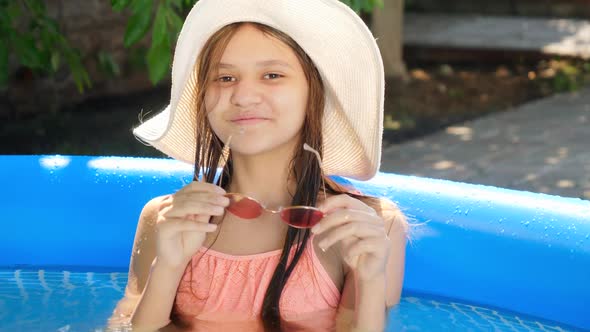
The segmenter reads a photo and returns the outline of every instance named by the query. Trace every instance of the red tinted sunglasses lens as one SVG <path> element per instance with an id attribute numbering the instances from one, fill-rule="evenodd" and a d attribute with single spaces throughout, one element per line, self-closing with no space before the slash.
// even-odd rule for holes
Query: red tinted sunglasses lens
<path id="1" fill-rule="evenodd" d="M 301 228 L 310 228 L 314 226 L 322 219 L 324 215 L 321 211 L 313 209 L 301 208 L 287 208 L 282 210 L 280 214 L 282 219 L 290 225 L 294 227 Z"/>
<path id="2" fill-rule="evenodd" d="M 263 209 L 261 205 L 257 201 L 250 199 L 245 196 L 231 194 L 225 196 L 229 198 L 230 202 L 229 206 L 225 209 L 231 213 L 241 218 L 246 219 L 251 219 L 256 218 L 262 214 Z"/>

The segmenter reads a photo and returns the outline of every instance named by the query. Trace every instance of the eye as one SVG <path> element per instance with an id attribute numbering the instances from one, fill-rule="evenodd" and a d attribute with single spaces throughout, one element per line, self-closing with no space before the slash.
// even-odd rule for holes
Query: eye
<path id="1" fill-rule="evenodd" d="M 267 78 L 273 80 L 273 79 L 277 79 L 282 77 L 284 76 L 276 73 L 270 73 L 265 75 L 264 74 L 264 78 Z"/>
<path id="2" fill-rule="evenodd" d="M 222 83 L 234 82 L 235 80 L 235 78 L 231 76 L 220 76 L 217 80 Z"/>

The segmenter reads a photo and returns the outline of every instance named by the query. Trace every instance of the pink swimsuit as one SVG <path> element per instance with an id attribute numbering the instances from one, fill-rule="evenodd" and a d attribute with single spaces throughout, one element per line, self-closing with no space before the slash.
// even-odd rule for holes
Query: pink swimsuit
<path id="1" fill-rule="evenodd" d="M 235 329 L 247 331 L 263 331 L 260 315 L 265 292 L 281 255 L 281 249 L 260 254 L 241 256 L 230 255 L 202 247 L 187 267 L 180 283 L 174 306 L 174 310 L 182 320 L 193 325 L 192 331 L 229 331 Z M 287 282 L 280 298 L 280 309 L 283 327 L 289 331 L 333 331 L 335 327 L 336 312 L 341 296 L 340 292 L 319 261 L 312 244 L 314 234 L 309 239 L 304 252 Z M 290 262 L 297 248 L 293 245 L 289 258 Z"/>

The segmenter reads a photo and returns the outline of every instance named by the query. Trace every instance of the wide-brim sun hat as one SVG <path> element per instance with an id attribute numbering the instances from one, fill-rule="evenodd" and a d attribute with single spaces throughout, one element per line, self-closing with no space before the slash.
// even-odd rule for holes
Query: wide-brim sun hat
<path id="1" fill-rule="evenodd" d="M 383 126 L 384 88 L 385 84 L 382 58 L 373 35 L 359 16 L 346 5 L 337 0 L 199 0 L 191 10 L 184 23 L 176 45 L 172 66 L 170 103 L 164 110 L 134 129 L 134 135 L 172 158 L 194 165 L 196 144 L 195 112 L 199 111 L 194 103 L 197 77 L 194 68 L 198 56 L 203 46 L 212 35 L 224 26 L 239 22 L 255 22 L 269 26 L 289 35 L 309 55 L 320 74 L 326 91 L 323 124 L 323 171 L 328 175 L 337 175 L 366 181 L 376 174 L 380 166 Z"/>

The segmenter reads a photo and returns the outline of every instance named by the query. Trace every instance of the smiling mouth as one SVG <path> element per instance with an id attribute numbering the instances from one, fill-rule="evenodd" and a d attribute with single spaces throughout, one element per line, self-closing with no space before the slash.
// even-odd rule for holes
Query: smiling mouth
<path id="1" fill-rule="evenodd" d="M 239 119 L 231 120 L 232 123 L 242 125 L 254 124 L 266 121 L 268 121 L 268 119 L 264 118 L 243 118 Z"/>

